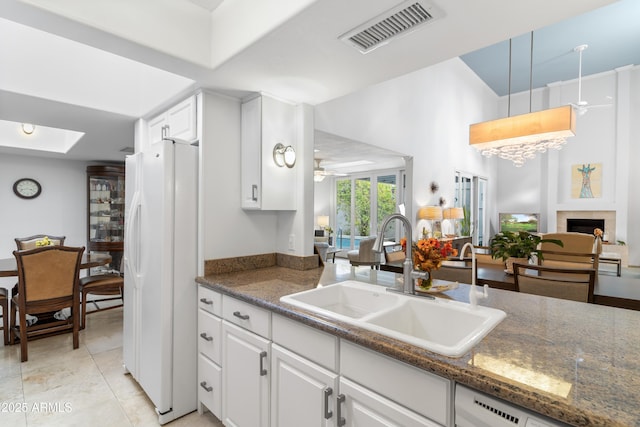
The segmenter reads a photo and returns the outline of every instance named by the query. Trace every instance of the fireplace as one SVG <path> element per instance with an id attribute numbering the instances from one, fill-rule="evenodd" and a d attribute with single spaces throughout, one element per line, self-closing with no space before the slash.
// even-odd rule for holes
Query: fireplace
<path id="1" fill-rule="evenodd" d="M 580 218 L 582 219 L 567 218 L 566 223 L 567 232 L 577 232 L 589 234 L 593 234 L 595 227 L 605 231 L 605 219 L 598 219 Z"/>

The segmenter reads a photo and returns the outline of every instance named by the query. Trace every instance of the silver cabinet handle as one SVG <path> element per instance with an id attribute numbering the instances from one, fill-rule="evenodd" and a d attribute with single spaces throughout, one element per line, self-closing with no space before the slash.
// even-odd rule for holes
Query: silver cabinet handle
<path id="1" fill-rule="evenodd" d="M 345 419 L 342 415 L 341 404 L 345 402 L 345 395 L 340 393 L 337 397 L 337 426 L 340 427 L 344 426 L 346 424 L 346 420 Z"/>
<path id="2" fill-rule="evenodd" d="M 204 298 L 200 298 L 200 302 L 201 302 L 207 305 L 213 305 L 213 301 L 203 297 Z"/>
<path id="3" fill-rule="evenodd" d="M 253 186 L 252 184 L 252 201 L 256 201 L 258 200 L 257 193 L 258 187 L 255 183 Z"/>
<path id="4" fill-rule="evenodd" d="M 331 387 L 328 387 L 324 389 L 324 419 L 328 419 L 332 417 L 333 413 L 329 408 L 329 397 L 332 395 L 333 391 Z"/>
<path id="5" fill-rule="evenodd" d="M 207 385 L 206 381 L 202 381 L 204 382 L 200 382 L 200 385 L 205 391 L 210 392 L 213 390 L 213 387 Z"/>
<path id="6" fill-rule="evenodd" d="M 263 362 L 266 358 L 267 357 L 267 353 L 266 351 L 262 351 L 260 354 L 260 376 L 265 376 L 267 375 L 267 371 L 268 370 L 264 369 Z"/>
<path id="7" fill-rule="evenodd" d="M 233 314 L 234 316 L 239 318 L 243 320 L 247 320 L 251 317 L 248 315 L 244 315 L 239 312 L 240 311 L 237 311 L 233 312 Z"/>
<path id="8" fill-rule="evenodd" d="M 210 342 L 213 341 L 213 337 L 209 336 L 208 336 L 206 332 L 204 332 L 200 334 L 200 337 Z"/>

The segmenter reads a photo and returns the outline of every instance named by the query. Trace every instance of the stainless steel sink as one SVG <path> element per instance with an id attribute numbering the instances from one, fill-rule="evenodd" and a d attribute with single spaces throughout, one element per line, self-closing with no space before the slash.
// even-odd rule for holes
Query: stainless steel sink
<path id="1" fill-rule="evenodd" d="M 481 306 L 473 307 L 469 304 L 440 298 L 428 299 L 403 294 L 389 293 L 383 287 L 355 281 L 347 281 L 281 297 L 281 301 L 307 310 L 397 339 L 445 356 L 460 357 L 476 345 L 497 325 L 507 316 L 502 310 Z"/>

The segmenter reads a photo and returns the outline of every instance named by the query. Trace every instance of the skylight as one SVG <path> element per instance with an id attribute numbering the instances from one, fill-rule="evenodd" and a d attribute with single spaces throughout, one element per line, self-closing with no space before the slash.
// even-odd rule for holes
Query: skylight
<path id="1" fill-rule="evenodd" d="M 66 154 L 84 135 L 84 133 L 75 131 L 44 126 L 35 124 L 35 128 L 31 134 L 26 134 L 22 129 L 22 123 L 10 121 L 0 120 L 0 146 L 25 150 L 40 151 Z"/>

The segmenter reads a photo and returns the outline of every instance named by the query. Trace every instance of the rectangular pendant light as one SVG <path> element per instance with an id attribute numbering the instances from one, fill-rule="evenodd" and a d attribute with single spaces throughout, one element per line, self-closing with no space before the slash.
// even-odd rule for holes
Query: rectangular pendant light
<path id="1" fill-rule="evenodd" d="M 478 123 L 470 125 L 469 132 L 469 144 L 479 150 L 483 150 L 518 144 L 534 144 L 541 141 L 575 136 L 575 114 L 571 105 L 560 107 Z"/>

